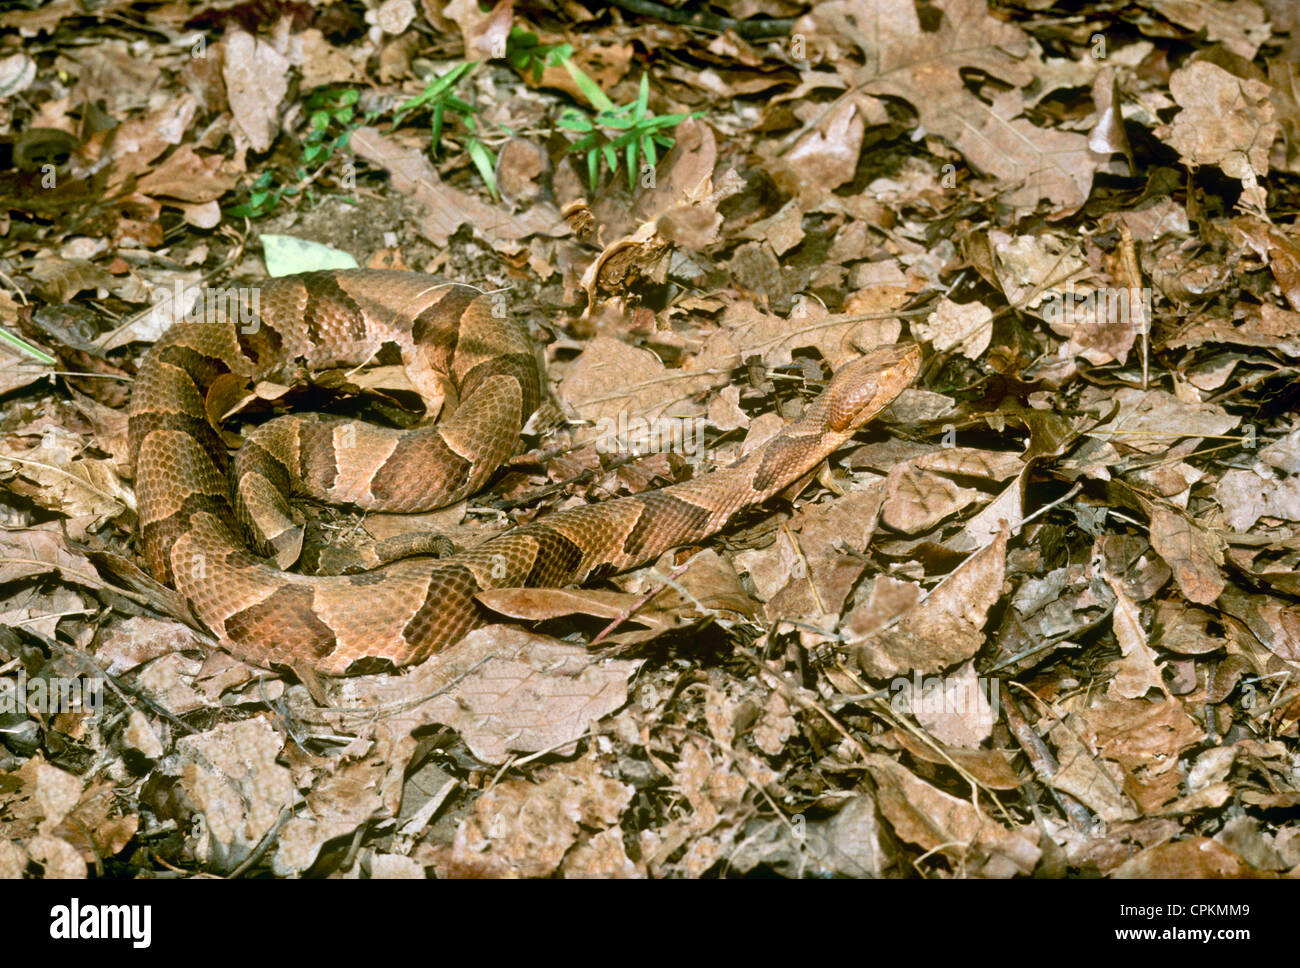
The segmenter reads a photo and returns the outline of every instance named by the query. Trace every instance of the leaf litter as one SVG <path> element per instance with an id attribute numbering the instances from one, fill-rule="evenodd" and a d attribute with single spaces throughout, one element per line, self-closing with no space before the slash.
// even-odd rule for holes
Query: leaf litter
<path id="1" fill-rule="evenodd" d="M 1299 872 L 1300 426 L 1300 260 L 1294 22 L 1280 0 L 1133 6 L 1054 19 L 1031 3 L 991 13 L 984 0 L 854 0 L 769 5 L 795 20 L 785 35 L 758 41 L 740 19 L 715 34 L 644 14 L 385 2 L 370 10 L 346 1 L 280 14 L 148 3 L 153 32 L 112 20 L 128 3 L 7 10 L 0 59 L 0 290 L 0 876 L 651 877 L 1295 876 Z M 130 465 L 119 421 L 135 362 L 197 284 L 263 278 L 259 235 L 322 243 L 367 265 L 439 272 L 505 291 L 545 354 L 554 401 L 488 493 L 435 519 L 460 546 L 544 511 L 680 481 L 751 449 L 797 412 L 831 370 L 869 347 L 910 337 L 926 347 L 924 377 L 812 481 L 711 540 L 596 588 L 502 590 L 482 596 L 495 621 L 417 669 L 321 682 L 249 667 L 216 650 L 174 597 L 138 572 Z M 588 102 L 576 74 L 545 54 L 568 43 L 576 68 L 614 104 L 634 104 L 646 74 L 649 113 L 695 117 L 670 129 L 675 145 L 628 179 L 621 165 L 593 185 L 556 119 Z M 359 90 L 345 153 L 300 178 L 293 146 L 311 120 L 297 93 L 337 86 Z M 393 113 L 434 79 L 473 60 L 460 92 L 479 109 L 439 130 Z M 646 449 L 602 446 L 601 423 L 692 429 Z M 256 226 L 227 214 L 260 177 L 292 192 Z M 326 535 L 390 535 L 392 522 L 345 515 L 321 521 Z M 392 414 L 403 393 L 378 373 L 356 380 Z"/>

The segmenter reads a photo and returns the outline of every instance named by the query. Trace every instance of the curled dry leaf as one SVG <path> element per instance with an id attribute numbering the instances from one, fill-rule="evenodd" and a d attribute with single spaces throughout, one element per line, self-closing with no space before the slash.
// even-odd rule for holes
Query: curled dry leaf
<path id="1" fill-rule="evenodd" d="M 955 867 L 969 876 L 1010 877 L 1031 872 L 1041 856 L 1036 833 L 1032 827 L 1021 830 L 1008 829 L 981 812 L 969 801 L 950 795 L 926 783 L 888 757 L 872 754 L 867 757 L 867 767 L 876 783 L 879 808 L 899 837 L 926 850 L 936 850 L 949 857 Z"/>

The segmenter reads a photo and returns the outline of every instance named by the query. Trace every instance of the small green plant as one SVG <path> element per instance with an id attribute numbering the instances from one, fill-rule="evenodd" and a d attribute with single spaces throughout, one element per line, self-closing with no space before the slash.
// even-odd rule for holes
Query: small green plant
<path id="1" fill-rule="evenodd" d="M 295 166 L 290 182 L 278 183 L 274 170 L 264 171 L 250 186 L 248 200 L 228 210 L 231 215 L 259 218 L 269 215 L 284 198 L 302 194 L 312 203 L 315 198 L 309 187 L 331 162 L 339 151 L 346 147 L 352 133 L 362 121 L 373 120 L 374 114 L 367 114 L 358 122 L 356 107 L 359 95 L 357 90 L 346 88 L 328 88 L 313 92 L 304 103 L 309 112 L 308 131 L 303 140 L 300 163 Z M 311 165 L 316 166 L 314 171 L 308 171 Z"/>
<path id="2" fill-rule="evenodd" d="M 511 30 L 507 43 L 506 58 L 512 66 L 523 73 L 531 75 L 534 83 L 539 82 L 547 65 L 558 66 L 572 55 L 573 49 L 571 44 L 541 45 L 537 34 L 515 25 Z"/>
<path id="3" fill-rule="evenodd" d="M 456 96 L 454 89 L 461 79 L 479 65 L 479 60 L 457 65 L 445 74 L 428 83 L 424 91 L 398 108 L 393 120 L 394 128 L 410 111 L 427 110 L 431 113 L 431 149 L 435 155 L 439 152 L 445 119 L 448 112 L 458 116 L 469 134 L 464 140 L 464 147 L 494 199 L 499 197 L 495 175 L 496 155 L 477 135 L 478 127 L 474 115 L 479 109 Z"/>
<path id="4" fill-rule="evenodd" d="M 700 117 L 700 111 L 693 114 L 677 113 L 659 116 L 647 114 L 649 88 L 648 75 L 642 73 L 637 100 L 617 108 L 593 80 L 576 66 L 568 57 L 562 62 L 585 97 L 598 112 L 592 120 L 577 108 L 565 108 L 557 122 L 559 127 L 584 134 L 579 140 L 570 145 L 569 150 L 574 153 L 586 152 L 589 181 L 594 192 L 602 158 L 612 174 L 617 171 L 621 152 L 626 158 L 629 190 L 634 190 L 639 157 L 652 168 L 657 162 L 657 146 L 671 148 L 675 141 L 663 131 L 691 117 Z"/>
<path id="5" fill-rule="evenodd" d="M 620 107 L 615 105 L 594 80 L 573 63 L 571 44 L 543 45 L 536 34 L 515 26 L 508 37 L 505 58 L 512 66 L 539 81 L 546 66 L 564 66 L 596 113 L 593 118 L 577 107 L 566 108 L 557 122 L 560 127 L 583 135 L 568 148 L 573 153 L 585 153 L 590 186 L 595 191 L 602 161 L 614 175 L 622 158 L 627 162 L 629 190 L 634 190 L 640 161 L 652 167 L 657 163 L 659 148 L 670 148 L 675 141 L 665 131 L 693 115 L 680 113 L 658 116 L 647 113 L 649 90 L 648 76 L 642 75 L 637 100 Z M 439 152 L 444 119 L 448 111 L 457 115 L 469 134 L 463 145 L 494 198 L 498 196 L 495 174 L 496 154 L 482 141 L 474 115 L 478 109 L 454 94 L 456 86 L 479 62 L 462 63 L 430 83 L 425 91 L 399 108 L 393 122 L 398 124 L 408 111 L 423 109 L 431 111 L 433 153 Z"/>
<path id="6" fill-rule="evenodd" d="M 567 106 L 556 121 L 560 128 L 580 134 L 568 151 L 585 155 L 590 186 L 595 191 L 602 163 L 615 175 L 621 162 L 627 165 L 629 190 L 634 190 L 640 163 L 654 168 L 661 148 L 670 148 L 675 141 L 666 131 L 689 117 L 699 117 L 701 113 L 658 115 L 648 114 L 649 76 L 642 74 L 637 98 L 629 104 L 617 107 L 597 83 L 573 63 L 571 44 L 543 45 L 534 33 L 515 26 L 509 36 L 504 58 L 515 68 L 539 80 L 547 66 L 564 66 L 595 113 Z M 300 195 L 314 203 L 310 185 L 321 175 L 360 124 L 373 122 L 378 112 L 357 115 L 358 91 L 346 88 L 325 88 L 312 93 L 304 103 L 309 113 L 308 130 L 303 140 L 300 159 L 288 180 L 281 181 L 274 170 L 263 171 L 249 187 L 247 199 L 228 210 L 231 215 L 259 218 L 269 215 L 283 199 Z M 436 156 L 443 150 L 442 141 L 448 119 L 455 119 L 464 130 L 462 145 L 494 199 L 500 197 L 495 174 L 497 155 L 487 143 L 476 116 L 479 108 L 457 94 L 457 88 L 481 64 L 480 60 L 457 64 L 444 74 L 429 81 L 422 92 L 395 109 L 392 122 L 394 127 L 412 113 L 429 113 L 432 153 Z M 498 125 L 507 136 L 514 133 Z"/>

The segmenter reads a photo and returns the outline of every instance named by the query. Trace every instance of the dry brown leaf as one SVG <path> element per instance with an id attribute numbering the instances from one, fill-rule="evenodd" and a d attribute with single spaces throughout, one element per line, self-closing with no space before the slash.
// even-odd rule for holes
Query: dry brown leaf
<path id="1" fill-rule="evenodd" d="M 662 416 L 671 405 L 721 382 L 722 372 L 712 374 L 683 370 L 668 370 L 652 352 L 634 347 L 611 337 L 599 336 L 589 341 L 583 353 L 567 371 L 558 388 L 559 397 L 585 420 L 594 421 L 639 418 L 654 420 Z"/>
<path id="2" fill-rule="evenodd" d="M 1016 26 L 990 16 L 985 0 L 953 0 L 940 9 L 937 29 L 922 26 L 914 5 L 894 2 L 873 3 L 860 10 L 854 2 L 821 3 L 796 24 L 796 31 L 811 36 L 814 43 L 838 45 L 850 42 L 866 56 L 863 67 L 844 55 L 833 59 L 833 64 L 848 83 L 868 93 L 899 98 L 913 104 L 925 129 L 949 140 L 975 168 L 1022 188 L 1008 193 L 1007 201 L 1024 211 L 1032 211 L 1040 199 L 1049 199 L 1057 208 L 1071 210 L 1085 202 L 1101 157 L 1088 150 L 1086 135 L 1039 127 L 1018 116 L 1026 104 L 1020 89 L 1036 78 L 1027 36 Z M 965 82 L 969 71 L 986 74 L 1014 87 L 994 96 L 991 104 L 971 93 Z"/>
<path id="3" fill-rule="evenodd" d="M 425 214 L 419 225 L 420 232 L 437 246 L 446 246 L 450 238 L 462 225 L 469 224 L 490 243 L 504 249 L 512 248 L 522 239 L 535 235 L 561 236 L 569 233 L 568 226 L 557 210 L 545 203 L 537 202 L 516 216 L 485 202 L 476 196 L 444 183 L 420 150 L 403 147 L 374 128 L 363 126 L 354 131 L 349 143 L 361 157 L 389 171 L 394 189 L 411 197 L 424 207 Z"/>
<path id="4" fill-rule="evenodd" d="M 984 642 L 983 628 L 989 610 L 1002 595 L 1008 533 L 1004 530 L 993 542 L 967 559 L 891 628 L 865 635 L 858 631 L 853 620 L 854 609 L 846 620 L 845 642 L 858 646 L 858 664 L 866 675 L 873 679 L 887 679 L 916 669 L 923 674 L 938 672 L 972 656 Z"/>
<path id="5" fill-rule="evenodd" d="M 928 318 L 912 322 L 915 337 L 931 344 L 937 350 L 943 352 L 953 350 L 971 359 L 977 359 L 988 349 L 992 335 L 992 311 L 980 303 L 959 304 L 945 298 L 940 300 L 938 307 Z"/>
<path id="6" fill-rule="evenodd" d="M 798 301 L 789 319 L 765 313 L 746 300 L 730 305 L 723 315 L 720 329 L 708 337 L 694 361 L 693 369 L 707 368 L 706 372 L 727 372 L 753 356 L 759 356 L 765 365 L 773 367 L 790 364 L 794 350 L 806 347 L 816 348 L 833 368 L 879 345 L 897 342 L 903 329 L 897 318 L 861 319 L 852 315 L 831 314 L 818 302 Z"/>
<path id="7" fill-rule="evenodd" d="M 1053 787 L 1077 799 L 1108 824 L 1141 816 L 1124 790 L 1124 772 L 1118 764 L 1101 759 L 1093 754 L 1083 743 L 1075 731 L 1078 718 L 1071 716 L 1051 730 L 1051 737 L 1055 744 L 1058 769 L 1049 779 Z"/>
<path id="8" fill-rule="evenodd" d="M 977 489 L 960 487 L 949 479 L 930 472 L 920 462 L 926 458 L 919 458 L 896 466 L 890 470 L 886 482 L 886 493 L 881 514 L 882 523 L 891 529 L 908 535 L 925 534 L 984 496 Z"/>
<path id="9" fill-rule="evenodd" d="M 1206 605 L 1215 603 L 1227 584 L 1218 567 L 1222 559 L 1222 540 L 1196 525 L 1186 517 L 1157 506 L 1151 516 L 1151 542 L 1154 549 L 1171 567 L 1180 589 L 1186 598 L 1193 603 Z"/>
<path id="10" fill-rule="evenodd" d="M 1111 876 L 1118 878 L 1197 878 L 1237 878 L 1268 875 L 1254 869 L 1236 854 L 1209 838 L 1196 836 L 1172 843 L 1163 844 L 1146 849 L 1118 867 Z"/>
<path id="11" fill-rule="evenodd" d="M 1158 689 L 1168 696 L 1154 652 L 1147 643 L 1147 634 L 1142 626 L 1140 609 L 1114 576 L 1107 575 L 1106 579 L 1117 599 L 1112 614 L 1112 628 L 1122 653 L 1113 678 L 1108 686 L 1107 695 L 1113 699 L 1136 699 L 1145 696 L 1150 689 Z"/>
<path id="12" fill-rule="evenodd" d="M 802 137 L 785 156 L 768 163 L 772 177 L 784 192 L 798 196 L 800 204 L 806 209 L 812 207 L 827 194 L 853 177 L 861 150 L 865 126 L 853 101 L 844 101 L 832 111 L 820 126 Z"/>
<path id="13" fill-rule="evenodd" d="M 1008 877 L 1027 874 L 1037 865 L 1041 853 L 1034 832 L 1007 830 L 981 812 L 970 802 L 947 794 L 921 780 L 888 757 L 870 753 L 866 765 L 878 787 L 877 797 L 881 811 L 899 837 L 928 851 L 935 850 L 948 857 L 959 874 L 989 877 Z"/>
<path id="14" fill-rule="evenodd" d="M 863 555 L 873 534 L 882 497 L 882 487 L 872 486 L 818 505 L 806 505 L 791 518 L 777 543 L 769 548 L 747 553 L 742 558 L 745 568 L 784 574 L 786 580 L 771 596 L 764 611 L 772 621 L 783 617 L 837 615 L 864 569 Z M 796 536 L 797 548 L 790 545 L 790 535 Z M 783 558 L 779 565 L 771 559 Z"/>
<path id="15" fill-rule="evenodd" d="M 1023 782 L 1007 758 L 1010 754 L 997 749 L 968 749 L 940 746 L 923 741 L 906 730 L 896 729 L 873 739 L 887 746 L 893 744 L 905 750 L 917 760 L 942 766 L 949 766 L 954 762 L 962 769 L 973 775 L 984 786 L 997 790 L 1011 790 L 1019 788 Z"/>
<path id="16" fill-rule="evenodd" d="M 460 824 L 451 847 L 439 855 L 436 864 L 440 877 L 544 877 L 554 874 L 571 848 L 581 841 L 590 845 L 594 836 L 583 834 L 583 828 L 614 829 L 634 794 L 633 788 L 603 775 L 595 759 L 589 756 L 575 762 L 558 764 L 541 783 L 507 779 L 476 798 L 473 814 Z M 608 864 L 604 874 L 618 874 L 624 871 L 607 838 L 590 847 L 592 852 L 575 862 L 575 874 L 599 872 L 601 863 Z"/>

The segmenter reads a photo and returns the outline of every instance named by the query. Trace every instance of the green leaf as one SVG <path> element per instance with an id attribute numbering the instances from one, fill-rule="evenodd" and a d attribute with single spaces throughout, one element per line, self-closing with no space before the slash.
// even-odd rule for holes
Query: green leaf
<path id="1" fill-rule="evenodd" d="M 574 64 L 571 59 L 565 59 L 562 63 L 589 102 L 600 111 L 612 111 L 615 106 L 594 81 Z"/>
<path id="2" fill-rule="evenodd" d="M 567 130 L 587 132 L 591 131 L 593 127 L 589 119 L 573 108 L 567 108 L 561 114 L 557 122 L 558 126 Z"/>
<path id="3" fill-rule="evenodd" d="M 321 110 L 313 113 L 310 118 L 310 125 L 313 130 L 322 130 L 328 127 L 330 119 L 329 114 L 325 111 Z"/>
<path id="4" fill-rule="evenodd" d="M 648 74 L 643 72 L 641 76 L 638 97 L 635 106 L 635 110 L 633 114 L 635 120 L 640 120 L 644 115 L 648 102 L 648 95 L 649 91 L 648 82 Z"/>
<path id="5" fill-rule="evenodd" d="M 606 144 L 603 148 L 604 156 L 608 167 L 611 173 L 617 172 L 618 156 L 613 145 Z"/>
<path id="6" fill-rule="evenodd" d="M 641 140 L 641 149 L 646 161 L 653 169 L 657 164 L 657 154 L 653 137 L 645 136 Z"/>
<path id="7" fill-rule="evenodd" d="M 600 138 L 598 134 L 594 133 L 588 135 L 571 145 L 569 150 L 573 153 L 580 153 L 596 145 Z"/>
<path id="8" fill-rule="evenodd" d="M 431 129 L 431 138 L 432 148 L 435 153 L 439 150 L 443 126 L 444 114 L 444 109 L 442 104 L 438 104 L 434 110 Z"/>
<path id="9" fill-rule="evenodd" d="M 310 144 L 303 147 L 303 157 L 306 162 L 311 162 L 324 150 L 324 146 L 320 144 Z"/>
<path id="10" fill-rule="evenodd" d="M 465 144 L 466 150 L 487 186 L 494 200 L 499 198 L 495 173 L 496 158 L 491 150 L 476 138 L 468 138 Z"/>
<path id="11" fill-rule="evenodd" d="M 345 89 L 340 96 L 339 104 L 345 107 L 355 104 L 358 100 L 360 92 L 356 89 Z"/>
<path id="12" fill-rule="evenodd" d="M 358 264 L 355 258 L 350 254 L 322 244 L 285 235 L 265 234 L 259 236 L 263 248 L 268 274 L 274 277 L 300 272 L 324 269 L 357 268 Z"/>
<path id="13" fill-rule="evenodd" d="M 56 365 L 58 360 L 17 336 L 4 329 L 0 329 L 0 339 L 8 343 L 21 351 L 26 353 L 44 364 L 50 366 Z"/>
<path id="14" fill-rule="evenodd" d="M 593 148 L 587 154 L 589 182 L 592 192 L 596 190 L 599 165 L 599 150 Z"/>
<path id="15" fill-rule="evenodd" d="M 638 172 L 636 162 L 638 146 L 636 141 L 634 140 L 628 143 L 626 147 L 626 159 L 629 177 L 629 190 L 634 192 L 636 179 Z"/>

